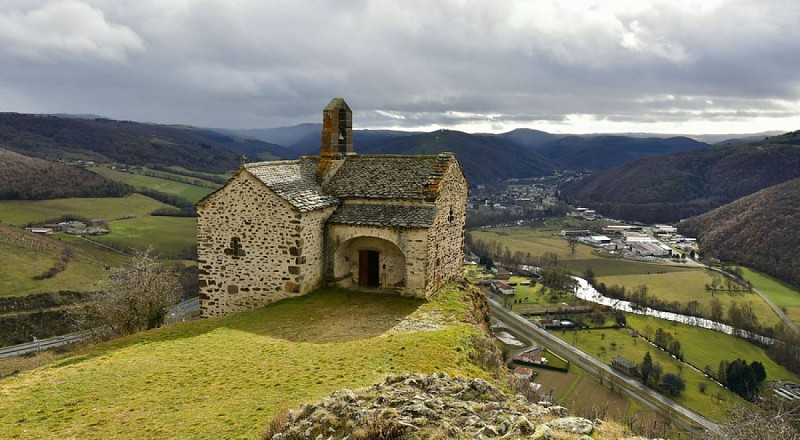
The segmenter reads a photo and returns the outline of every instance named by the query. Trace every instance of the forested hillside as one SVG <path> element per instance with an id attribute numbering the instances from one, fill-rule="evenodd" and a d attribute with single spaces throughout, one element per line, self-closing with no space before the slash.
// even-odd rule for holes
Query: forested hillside
<path id="1" fill-rule="evenodd" d="M 800 176 L 800 132 L 794 132 L 759 143 L 733 146 L 715 147 L 692 152 L 636 160 L 569 184 L 562 188 L 562 193 L 570 202 L 590 206 L 611 217 L 648 222 L 671 222 L 703 213 L 764 188 L 772 186 Z"/>
<path id="2" fill-rule="evenodd" d="M 134 165 L 176 165 L 191 169 L 213 172 L 225 172 L 238 168 L 240 155 L 245 154 L 252 160 L 267 160 L 287 157 L 288 153 L 285 148 L 260 141 L 233 137 L 208 130 L 103 119 L 85 119 L 11 113 L 0 113 L 0 146 L 28 156 L 50 159 L 80 159 L 107 162 L 117 162 Z"/>
<path id="3" fill-rule="evenodd" d="M 539 155 L 524 148 L 492 136 L 483 136 L 448 130 L 439 130 L 434 132 L 390 138 L 380 138 L 355 145 L 356 151 L 360 153 L 415 154 L 434 154 L 446 151 L 455 152 L 470 184 L 491 183 L 507 179 L 533 177 L 551 174 L 554 168 L 548 161 Z"/>
<path id="4" fill-rule="evenodd" d="M 679 223 L 679 230 L 685 234 L 698 237 L 701 247 L 706 255 L 749 266 L 800 286 L 800 234 L 797 229 L 800 212 L 800 177 L 781 184 L 767 188 L 701 215 Z"/>
<path id="5" fill-rule="evenodd" d="M 132 191 L 131 187 L 123 184 L 111 181 L 99 175 L 80 168 L 64 165 L 40 159 L 33 158 L 0 148 L 0 200 L 32 200 L 77 197 L 120 197 Z"/>
<path id="6" fill-rule="evenodd" d="M 684 137 L 660 138 L 637 138 L 622 136 L 593 136 L 589 137 L 570 136 L 554 140 L 534 150 L 561 167 L 574 170 L 601 170 L 613 167 L 643 157 L 661 156 L 681 152 L 693 151 L 705 148 L 710 145 Z"/>

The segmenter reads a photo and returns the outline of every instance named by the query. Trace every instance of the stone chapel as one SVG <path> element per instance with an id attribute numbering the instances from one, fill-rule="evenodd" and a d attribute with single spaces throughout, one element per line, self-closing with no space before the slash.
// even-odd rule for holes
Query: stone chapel
<path id="1" fill-rule="evenodd" d="M 305 294 L 321 286 L 358 287 L 426 297 L 451 280 L 461 277 L 467 194 L 467 183 L 455 154 L 417 155 L 356 154 L 353 147 L 352 111 L 342 98 L 334 98 L 323 110 L 321 154 L 292 160 L 247 163 L 221 188 L 197 203 L 198 262 L 201 311 L 204 318 L 253 309 L 283 298 Z"/>

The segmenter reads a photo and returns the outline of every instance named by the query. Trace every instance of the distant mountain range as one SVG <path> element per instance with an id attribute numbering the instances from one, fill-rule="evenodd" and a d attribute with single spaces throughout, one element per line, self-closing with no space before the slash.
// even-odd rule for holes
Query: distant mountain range
<path id="1" fill-rule="evenodd" d="M 743 264 L 800 286 L 800 233 L 797 228 L 800 217 L 800 177 L 759 191 L 739 199 L 733 202 L 678 224 L 680 232 L 697 237 L 705 254 L 727 261 Z"/>
<path id="2" fill-rule="evenodd" d="M 708 211 L 760 190 L 795 178 L 800 177 L 800 132 L 794 132 L 753 143 L 731 146 L 717 146 L 697 151 L 635 160 L 564 186 L 562 192 L 572 203 L 590 206 L 611 217 L 648 222 L 672 222 Z"/>
<path id="3" fill-rule="evenodd" d="M 594 136 L 559 135 L 530 129 L 518 129 L 502 134 L 472 134 L 449 130 L 442 130 L 426 133 L 379 130 L 354 130 L 354 148 L 358 153 L 419 154 L 431 154 L 443 151 L 451 151 L 456 153 L 471 184 L 491 183 L 511 178 L 535 177 L 552 173 L 555 169 L 588 170 L 602 170 L 641 157 L 662 155 L 705 148 L 710 145 L 684 137 L 650 138 L 600 135 Z M 296 155 L 311 155 L 319 153 L 321 124 L 302 124 L 297 126 L 260 130 L 222 130 L 228 133 L 239 136 L 250 136 L 286 147 Z"/>
<path id="4" fill-rule="evenodd" d="M 177 165 L 192 169 L 213 172 L 226 172 L 238 167 L 240 155 L 245 154 L 252 160 L 269 160 L 289 157 L 290 153 L 286 148 L 261 141 L 230 136 L 209 130 L 182 126 L 169 126 L 103 119 L 70 118 L 12 113 L 0 113 L 0 147 L 29 156 L 50 159 L 79 159 L 122 163 L 134 165 Z"/>

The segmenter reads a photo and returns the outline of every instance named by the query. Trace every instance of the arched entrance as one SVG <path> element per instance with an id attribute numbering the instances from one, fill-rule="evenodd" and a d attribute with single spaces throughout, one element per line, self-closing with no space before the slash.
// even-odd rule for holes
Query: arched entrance
<path id="1" fill-rule="evenodd" d="M 404 287 L 406 278 L 406 267 L 405 256 L 398 246 L 390 241 L 375 237 L 364 236 L 353 238 L 341 243 L 334 253 L 334 277 L 342 287 L 356 286 L 374 288 L 391 289 Z"/>

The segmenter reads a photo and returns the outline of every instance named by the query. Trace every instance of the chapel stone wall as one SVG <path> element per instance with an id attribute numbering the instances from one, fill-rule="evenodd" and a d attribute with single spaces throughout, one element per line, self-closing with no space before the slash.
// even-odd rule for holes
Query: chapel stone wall
<path id="1" fill-rule="evenodd" d="M 322 235 L 324 221 L 334 209 L 330 208 L 309 213 L 300 213 L 287 202 L 272 192 L 246 171 L 240 171 L 227 185 L 198 204 L 198 274 L 202 317 L 215 316 L 253 309 L 283 298 L 304 294 L 317 287 L 322 277 Z"/>
<path id="2" fill-rule="evenodd" d="M 433 225 L 429 231 L 427 246 L 426 295 L 430 295 L 448 282 L 463 277 L 463 246 L 466 227 L 467 183 L 459 166 L 455 163 L 451 163 L 441 180 L 438 197 L 436 201 L 436 213 Z"/>

